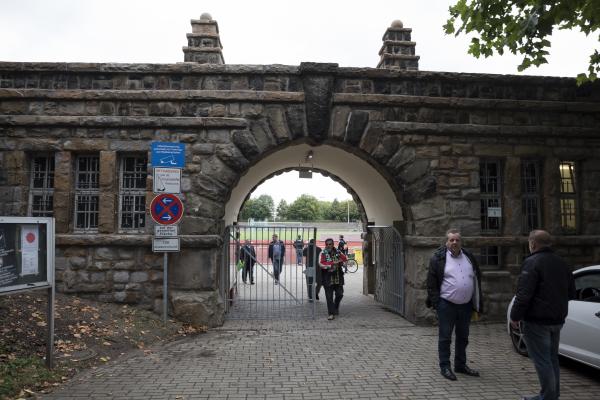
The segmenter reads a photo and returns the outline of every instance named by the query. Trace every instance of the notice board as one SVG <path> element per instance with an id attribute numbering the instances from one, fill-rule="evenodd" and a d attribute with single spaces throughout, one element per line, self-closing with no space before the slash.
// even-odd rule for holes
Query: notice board
<path id="1" fill-rule="evenodd" d="M 54 283 L 54 219 L 43 217 L 0 217 L 0 294 L 11 292 L 48 287 L 52 287 Z"/>

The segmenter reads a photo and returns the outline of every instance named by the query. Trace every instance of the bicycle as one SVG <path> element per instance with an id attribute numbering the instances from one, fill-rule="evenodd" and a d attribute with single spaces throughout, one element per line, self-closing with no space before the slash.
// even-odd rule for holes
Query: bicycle
<path id="1" fill-rule="evenodd" d="M 349 259 L 343 264 L 344 268 L 344 272 L 347 273 L 353 273 L 357 271 L 358 269 L 358 263 L 353 259 Z"/>

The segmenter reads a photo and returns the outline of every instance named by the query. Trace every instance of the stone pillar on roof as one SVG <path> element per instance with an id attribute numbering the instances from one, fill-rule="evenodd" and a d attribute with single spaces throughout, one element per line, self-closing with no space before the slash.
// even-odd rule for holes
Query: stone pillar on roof
<path id="1" fill-rule="evenodd" d="M 202 64 L 225 64 L 222 52 L 222 45 L 220 39 L 218 25 L 216 21 L 214 21 L 209 13 L 203 13 L 199 20 L 191 19 L 192 33 L 187 33 L 188 46 L 183 46 L 184 58 L 184 62 L 194 62 Z"/>
<path id="2" fill-rule="evenodd" d="M 415 49 L 416 43 L 411 40 L 411 36 L 412 28 L 403 28 L 403 23 L 399 20 L 394 20 L 391 25 L 386 31 L 383 37 L 383 45 L 379 52 L 380 58 L 377 68 L 388 69 L 413 70 L 418 70 L 418 61 L 420 57 L 415 54 Z"/>

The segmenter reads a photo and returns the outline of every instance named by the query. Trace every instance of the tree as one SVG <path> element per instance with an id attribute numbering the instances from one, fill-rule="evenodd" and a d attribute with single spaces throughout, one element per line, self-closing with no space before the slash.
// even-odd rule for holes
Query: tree
<path id="1" fill-rule="evenodd" d="M 287 216 L 289 211 L 289 206 L 286 201 L 282 199 L 279 204 L 276 211 L 277 215 L 277 220 L 282 221 L 288 220 Z"/>
<path id="2" fill-rule="evenodd" d="M 319 220 L 321 217 L 319 202 L 314 196 L 303 194 L 292 203 L 289 207 L 287 215 L 288 220 L 307 221 L 312 221 Z"/>
<path id="3" fill-rule="evenodd" d="M 244 204 L 240 212 L 239 220 L 247 220 L 251 218 L 258 220 L 268 220 L 272 218 L 274 210 L 274 202 L 271 196 L 267 195 L 262 195 L 255 199 L 248 199 Z"/>
<path id="4" fill-rule="evenodd" d="M 501 56 L 507 48 L 513 54 L 524 54 L 523 62 L 518 66 L 518 70 L 522 71 L 533 65 L 537 66 L 547 63 L 546 55 L 551 44 L 549 39 L 555 27 L 560 30 L 578 28 L 587 35 L 593 34 L 600 29 L 600 5 L 598 0 L 486 0 L 460 0 L 448 10 L 451 16 L 444 27 L 446 33 L 456 35 L 474 33 L 468 52 L 477 58 L 481 56 L 488 57 L 496 52 Z M 594 81 L 600 71 L 600 54 L 597 49 L 590 56 L 587 74 L 581 73 L 576 77 L 579 84 L 588 80 Z"/>

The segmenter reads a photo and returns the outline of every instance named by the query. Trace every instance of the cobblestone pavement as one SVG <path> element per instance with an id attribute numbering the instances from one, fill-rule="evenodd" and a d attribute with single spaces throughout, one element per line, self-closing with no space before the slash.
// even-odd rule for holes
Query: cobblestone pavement
<path id="1" fill-rule="evenodd" d="M 441 399 L 519 399 L 521 394 L 534 394 L 539 385 L 530 360 L 513 352 L 503 324 L 476 324 L 472 326 L 468 354 L 470 366 L 479 370 L 483 376 L 476 378 L 460 375 L 455 383 L 441 378 L 437 364 L 437 328 L 416 326 L 383 309 L 369 297 L 360 294 L 360 272 L 349 277 L 339 318 L 327 322 L 324 300 L 318 302 L 317 320 L 229 321 L 222 327 L 202 335 L 155 348 L 148 354 L 135 354 L 79 376 L 44 399 L 171 399 L 175 400 L 208 399 Z M 600 398 L 600 372 L 572 362 L 565 362 L 561 369 L 561 399 L 591 400 Z"/>

